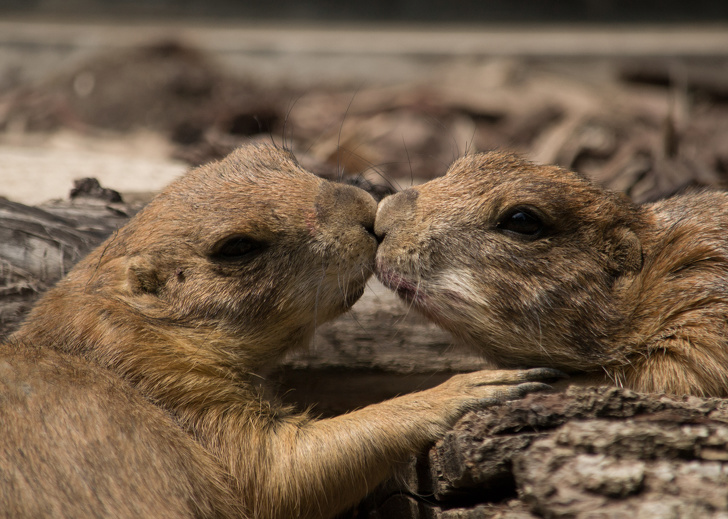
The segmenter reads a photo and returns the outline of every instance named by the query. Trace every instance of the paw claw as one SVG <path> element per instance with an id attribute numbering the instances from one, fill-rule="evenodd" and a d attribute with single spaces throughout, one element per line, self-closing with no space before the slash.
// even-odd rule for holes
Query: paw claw
<path id="1" fill-rule="evenodd" d="M 559 370 L 552 368 L 534 368 L 526 371 L 526 375 L 525 379 L 531 381 L 542 381 L 551 382 L 563 379 L 568 378 L 567 374 Z"/>
<path id="2" fill-rule="evenodd" d="M 553 389 L 550 385 L 544 383 L 538 382 L 527 382 L 518 385 L 512 388 L 512 392 L 516 398 L 520 398 L 534 392 L 538 392 L 545 391 Z"/>

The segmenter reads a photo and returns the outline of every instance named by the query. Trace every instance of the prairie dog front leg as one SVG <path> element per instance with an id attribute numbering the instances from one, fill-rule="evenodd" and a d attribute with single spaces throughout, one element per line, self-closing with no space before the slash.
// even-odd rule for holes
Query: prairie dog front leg
<path id="1" fill-rule="evenodd" d="M 271 512 L 259 517 L 320 517 L 323 511 L 343 510 L 353 505 L 390 474 L 393 468 L 438 439 L 467 411 L 521 397 L 529 393 L 550 388 L 540 380 L 555 380 L 563 375 L 558 371 L 545 368 L 519 371 L 489 370 L 457 375 L 436 387 L 402 396 L 333 418 L 315 421 L 302 420 L 300 416 L 292 416 L 269 424 L 269 435 L 258 439 L 264 446 L 250 444 L 250 430 L 232 430 L 228 441 L 247 443 L 238 462 L 245 465 L 245 453 L 257 450 L 276 454 L 260 461 L 258 469 L 247 473 L 270 474 L 262 486 L 260 480 L 242 484 L 246 488 L 256 488 L 254 510 Z"/>

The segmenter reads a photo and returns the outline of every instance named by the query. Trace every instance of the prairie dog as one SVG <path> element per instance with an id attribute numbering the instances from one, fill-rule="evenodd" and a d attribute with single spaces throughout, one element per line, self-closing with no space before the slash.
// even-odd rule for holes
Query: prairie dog
<path id="1" fill-rule="evenodd" d="M 637 205 L 623 195 L 600 188 L 581 175 L 554 166 L 536 165 L 509 153 L 493 152 L 462 157 L 443 176 L 384 199 L 379 206 L 374 230 L 382 241 L 376 257 L 378 279 L 432 320 L 500 367 L 550 366 L 572 373 L 592 375 L 639 391 L 728 397 L 728 194 L 715 191 L 690 192 L 651 204 Z"/>
<path id="2" fill-rule="evenodd" d="M 0 420 L 4 424 L 0 450 L 0 510 L 9 517 L 329 517 L 356 503 L 400 463 L 444 433 L 461 414 L 475 406 L 513 398 L 545 386 L 535 381 L 553 374 L 548 370 L 485 372 L 457 376 L 437 388 L 401 397 L 331 419 L 319 420 L 265 398 L 260 386 L 264 371 L 289 350 L 307 345 L 316 325 L 345 312 L 359 298 L 372 271 L 377 243 L 373 230 L 376 202 L 361 189 L 328 182 L 304 171 L 287 151 L 269 145 L 242 147 L 223 160 L 197 168 L 169 186 L 124 227 L 82 261 L 37 304 L 22 327 L 0 349 Z"/>

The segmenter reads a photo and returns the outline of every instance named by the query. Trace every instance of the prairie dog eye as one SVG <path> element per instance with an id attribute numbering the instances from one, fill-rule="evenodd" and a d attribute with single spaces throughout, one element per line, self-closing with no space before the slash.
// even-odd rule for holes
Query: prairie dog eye
<path id="1" fill-rule="evenodd" d="M 539 237 L 544 232 L 544 224 L 540 217 L 532 210 L 525 208 L 517 207 L 506 213 L 496 224 L 496 228 L 507 232 L 524 236 L 524 237 L 535 238 Z"/>
<path id="2" fill-rule="evenodd" d="M 222 240 L 213 248 L 212 257 L 218 259 L 232 261 L 237 261 L 249 259 L 264 251 L 267 246 L 265 243 L 242 235 L 228 237 Z"/>

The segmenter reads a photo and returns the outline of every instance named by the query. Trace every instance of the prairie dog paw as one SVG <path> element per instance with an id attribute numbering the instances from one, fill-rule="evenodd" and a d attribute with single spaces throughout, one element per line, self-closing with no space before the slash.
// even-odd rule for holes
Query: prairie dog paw
<path id="1" fill-rule="evenodd" d="M 500 404 L 512 400 L 516 400 L 522 398 L 531 393 L 549 390 L 553 388 L 550 385 L 539 382 L 526 382 L 515 386 L 495 387 L 488 388 L 494 393 L 477 401 L 475 407 L 485 407 Z"/>
<path id="2" fill-rule="evenodd" d="M 475 372 L 456 375 L 452 377 L 448 383 L 459 384 L 466 386 L 480 386 L 513 385 L 528 382 L 552 382 L 566 377 L 567 375 L 558 370 L 550 368 L 536 368 L 525 370 L 484 370 Z"/>

